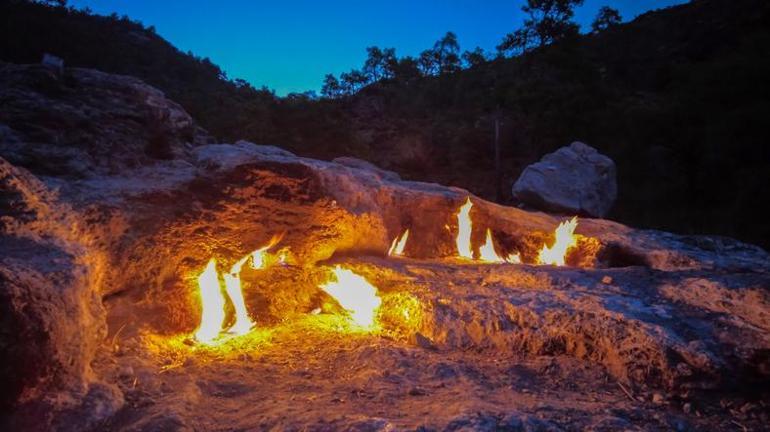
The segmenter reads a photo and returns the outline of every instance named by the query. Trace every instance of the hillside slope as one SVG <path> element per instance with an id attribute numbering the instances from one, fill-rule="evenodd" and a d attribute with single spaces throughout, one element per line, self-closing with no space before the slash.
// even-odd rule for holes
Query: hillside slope
<path id="1" fill-rule="evenodd" d="M 278 99 L 270 92 L 225 79 L 218 66 L 180 51 L 142 25 L 116 17 L 105 17 L 11 0 L 1 0 L 0 14 L 4 36 L 0 41 L 0 60 L 18 63 L 38 62 L 44 51 L 63 57 L 68 64 L 136 76 L 163 90 L 214 135 L 226 140 L 244 139 L 280 145 L 300 154 L 324 159 L 347 154 L 372 160 L 409 178 L 459 185 L 487 198 L 494 198 L 497 187 L 491 145 L 493 133 L 491 118 L 499 111 L 502 121 L 503 192 L 507 192 L 522 169 L 548 152 L 579 138 L 615 159 L 618 166 L 620 196 L 611 217 L 636 226 L 728 235 L 769 247 L 770 227 L 756 208 L 756 203 L 769 201 L 770 161 L 764 123 L 770 111 L 770 6 L 764 0 L 700 0 L 644 15 L 630 23 L 513 59 L 501 59 L 459 73 L 404 82 L 382 82 L 369 86 L 351 98 L 329 101 L 296 96 Z"/>

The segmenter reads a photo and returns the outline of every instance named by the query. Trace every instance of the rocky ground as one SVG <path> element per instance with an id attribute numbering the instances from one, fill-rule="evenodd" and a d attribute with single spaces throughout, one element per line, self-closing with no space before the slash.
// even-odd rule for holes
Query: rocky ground
<path id="1" fill-rule="evenodd" d="M 725 238 L 637 230 L 607 220 L 581 219 L 577 231 L 581 238 L 562 268 L 532 265 L 542 244 L 553 240 L 553 230 L 564 217 L 495 205 L 472 196 L 473 247 L 480 246 L 489 227 L 501 254 L 520 252 L 524 264 L 484 264 L 456 259 L 457 210 L 470 195 L 461 189 L 401 180 L 398 175 L 348 157 L 331 162 L 301 158 L 278 148 L 247 143 L 212 144 L 178 106 L 137 80 L 78 69 L 59 75 L 36 66 L 4 65 L 2 96 L 14 109 L 2 112 L 0 167 L 0 284 L 3 426 L 27 430 L 759 430 L 767 421 L 766 397 L 770 374 L 770 257 L 762 249 Z M 190 338 L 201 316 L 195 278 L 213 256 L 227 267 L 277 234 L 287 261 L 242 274 L 245 302 L 258 326 L 252 333 L 214 347 L 197 344 Z M 350 327 L 340 307 L 318 287 L 337 263 L 366 277 L 381 292 L 380 328 L 367 333 Z M 86 113 L 102 124 L 73 139 L 73 126 L 58 128 L 56 123 Z M 386 258 L 391 240 L 407 228 L 411 231 L 405 258 Z M 91 154 L 95 144 L 103 148 L 88 160 L 74 153 Z M 148 121 L 164 138 L 147 133 Z"/>
<path id="2" fill-rule="evenodd" d="M 126 406 L 104 427 L 137 430 L 247 430 L 251 429 L 308 430 L 761 430 L 768 413 L 759 384 L 743 381 L 724 370 L 715 370 L 707 380 L 669 386 L 649 378 L 685 369 L 692 379 L 691 358 L 672 365 L 652 355 L 655 350 L 691 349 L 691 356 L 708 356 L 703 339 L 689 341 L 691 346 L 670 347 L 662 338 L 684 336 L 698 328 L 674 324 L 673 315 L 687 309 L 665 295 L 669 290 L 690 288 L 698 283 L 686 278 L 688 286 L 663 284 L 635 291 L 660 277 L 642 269 L 590 270 L 550 269 L 513 265 L 463 265 L 407 260 L 347 258 L 341 262 L 373 280 L 380 288 L 387 308 L 391 297 L 408 293 L 418 298 L 421 311 L 419 329 L 387 321 L 381 334 L 353 333 L 334 315 L 310 315 L 265 328 L 212 350 L 150 335 L 114 341 L 118 357 L 107 356 L 105 366 L 126 395 Z M 734 316 L 718 318 L 714 312 L 712 326 L 726 328 Z M 689 316 L 681 319 L 709 327 L 708 321 Z M 655 302 L 647 296 L 651 290 L 659 297 Z M 711 298 L 704 289 L 691 291 Z M 591 326 L 605 327 L 595 334 Z"/>

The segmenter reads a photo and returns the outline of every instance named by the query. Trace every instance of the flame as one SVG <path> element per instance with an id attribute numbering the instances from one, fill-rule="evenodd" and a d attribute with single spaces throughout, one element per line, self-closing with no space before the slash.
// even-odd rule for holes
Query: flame
<path id="1" fill-rule="evenodd" d="M 458 228 L 458 233 L 456 239 L 456 243 L 458 254 L 461 257 L 469 259 L 473 258 L 471 247 L 471 240 L 472 224 L 470 216 L 470 211 L 473 205 L 468 196 L 465 205 L 461 206 L 457 214 Z"/>
<path id="2" fill-rule="evenodd" d="M 496 253 L 494 246 L 490 229 L 488 228 L 486 232 L 486 241 L 484 245 L 479 249 L 479 260 L 492 263 L 502 263 L 506 261 Z"/>
<path id="3" fill-rule="evenodd" d="M 577 245 L 577 238 L 574 234 L 578 222 L 577 217 L 573 217 L 571 220 L 563 222 L 555 229 L 555 241 L 552 247 L 544 245 L 539 254 L 538 260 L 538 264 L 549 265 L 564 266 L 566 253 L 571 248 Z"/>
<path id="4" fill-rule="evenodd" d="M 318 286 L 331 296 L 345 309 L 349 312 L 352 320 L 357 325 L 364 328 L 373 328 L 375 324 L 375 317 L 377 310 L 381 304 L 381 300 L 377 294 L 377 288 L 371 284 L 363 277 L 350 270 L 345 269 L 338 265 L 333 270 L 334 280 Z"/>
<path id="5" fill-rule="evenodd" d="M 252 252 L 251 255 L 252 259 L 251 264 L 251 268 L 256 269 L 261 269 L 266 267 L 267 263 L 265 260 L 266 251 L 270 249 L 276 245 L 282 238 L 283 234 L 273 236 L 267 245 Z M 285 254 L 283 256 L 285 259 Z"/>
<path id="6" fill-rule="evenodd" d="M 508 255 L 504 260 L 508 263 L 516 264 L 520 264 L 522 263 L 520 253 L 516 252 L 518 253 L 512 253 Z"/>
<path id="7" fill-rule="evenodd" d="M 216 269 L 216 261 L 212 258 L 208 263 L 205 269 L 198 278 L 198 281 L 202 304 L 202 314 L 199 327 L 195 333 L 195 337 L 199 342 L 208 343 L 214 340 L 218 335 L 223 323 L 225 316 L 224 308 L 225 304 L 225 299 L 222 294 L 218 276 Z"/>
<path id="8" fill-rule="evenodd" d="M 233 304 L 235 313 L 235 323 L 226 332 L 238 335 L 242 335 L 248 333 L 255 324 L 251 319 L 247 311 L 244 300 L 241 285 L 240 273 L 243 266 L 250 256 L 248 255 L 232 265 L 229 273 L 223 274 L 224 278 L 226 291 Z"/>
<path id="9" fill-rule="evenodd" d="M 213 257 L 198 278 L 198 283 L 202 304 L 202 312 L 200 324 L 194 335 L 196 340 L 203 343 L 211 343 L 219 335 L 225 320 L 225 299 L 216 266 L 216 261 Z M 249 315 L 245 304 L 240 276 L 243 266 L 251 259 L 251 267 L 255 269 L 261 269 L 266 267 L 266 251 L 276 245 L 283 236 L 274 236 L 267 245 L 252 252 L 239 260 L 231 267 L 229 272 L 223 274 L 226 293 L 233 305 L 235 316 L 235 322 L 225 331 L 237 335 L 243 335 L 249 332 L 255 324 Z"/>
<path id="10" fill-rule="evenodd" d="M 402 256 L 404 251 L 409 234 L 409 229 L 407 229 L 399 236 L 394 239 L 388 252 L 388 256 Z"/>
<path id="11" fill-rule="evenodd" d="M 491 231 L 488 227 L 486 234 L 486 240 L 479 250 L 479 260 L 490 263 L 506 263 L 521 264 L 521 258 L 519 253 L 512 253 L 504 257 L 499 256 L 495 249 Z"/>

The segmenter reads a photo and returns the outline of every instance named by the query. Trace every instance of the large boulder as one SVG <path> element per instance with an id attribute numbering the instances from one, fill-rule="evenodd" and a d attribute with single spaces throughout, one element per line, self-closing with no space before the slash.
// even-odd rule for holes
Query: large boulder
<path id="1" fill-rule="evenodd" d="M 615 163 L 608 157 L 601 154 L 595 149 L 581 142 L 575 142 L 570 145 L 545 156 L 538 162 L 527 167 L 514 185 L 512 191 L 514 199 L 528 206 L 542 210 L 599 217 L 605 216 L 611 208 L 617 196 L 616 170 Z"/>

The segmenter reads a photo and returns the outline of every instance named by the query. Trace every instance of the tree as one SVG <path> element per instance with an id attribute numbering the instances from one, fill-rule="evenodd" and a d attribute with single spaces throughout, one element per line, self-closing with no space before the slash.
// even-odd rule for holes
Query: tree
<path id="1" fill-rule="evenodd" d="M 452 32 L 447 32 L 444 36 L 435 43 L 432 49 L 425 50 L 420 55 L 418 62 L 420 69 L 424 75 L 439 75 L 454 72 L 460 69 L 460 58 L 459 53 L 460 49 L 456 35 Z"/>
<path id="2" fill-rule="evenodd" d="M 622 16 L 618 10 L 604 5 L 599 11 L 591 26 L 594 33 L 600 32 L 617 25 L 622 22 Z"/>
<path id="3" fill-rule="evenodd" d="M 438 63 L 435 57 L 434 51 L 430 49 L 421 52 L 419 57 L 417 60 L 418 67 L 422 75 L 427 76 L 433 76 L 438 74 Z"/>
<path id="4" fill-rule="evenodd" d="M 342 96 L 342 88 L 340 83 L 338 79 L 332 74 L 327 74 L 324 79 L 324 82 L 322 87 L 321 92 L 322 97 L 329 99 L 334 99 L 338 98 Z"/>
<path id="5" fill-rule="evenodd" d="M 421 77 L 421 73 L 418 60 L 411 56 L 407 56 L 400 59 L 398 59 L 393 67 L 394 79 L 399 82 L 404 83 L 409 83 Z"/>
<path id="6" fill-rule="evenodd" d="M 376 47 L 368 47 L 367 50 L 368 56 L 363 68 L 363 73 L 366 75 L 370 82 L 375 82 L 384 79 L 392 79 L 394 74 L 393 69 L 397 61 L 394 48 L 381 49 L 375 46 Z"/>
<path id="7" fill-rule="evenodd" d="M 366 75 L 361 71 L 354 69 L 347 73 L 342 73 L 340 76 L 341 87 L 343 95 L 350 95 L 355 93 L 369 83 Z"/>
<path id="8" fill-rule="evenodd" d="M 460 47 L 456 35 L 452 32 L 447 32 L 444 37 L 438 40 L 435 44 L 433 50 L 435 53 L 435 57 L 438 63 L 439 74 L 442 74 L 456 71 L 460 69 L 460 59 L 459 55 Z"/>
<path id="9" fill-rule="evenodd" d="M 525 52 L 537 47 L 543 47 L 579 33 L 579 27 L 572 19 L 574 15 L 574 7 L 582 5 L 583 0 L 527 0 L 527 4 L 521 8 L 529 17 L 524 21 L 523 27 L 505 36 L 502 42 L 497 48 L 501 54 L 509 53 L 518 54 Z"/>
<path id="10" fill-rule="evenodd" d="M 462 54 L 462 58 L 465 66 L 469 68 L 476 67 L 485 63 L 488 61 L 483 49 L 477 46 L 473 51 L 466 51 Z"/>

